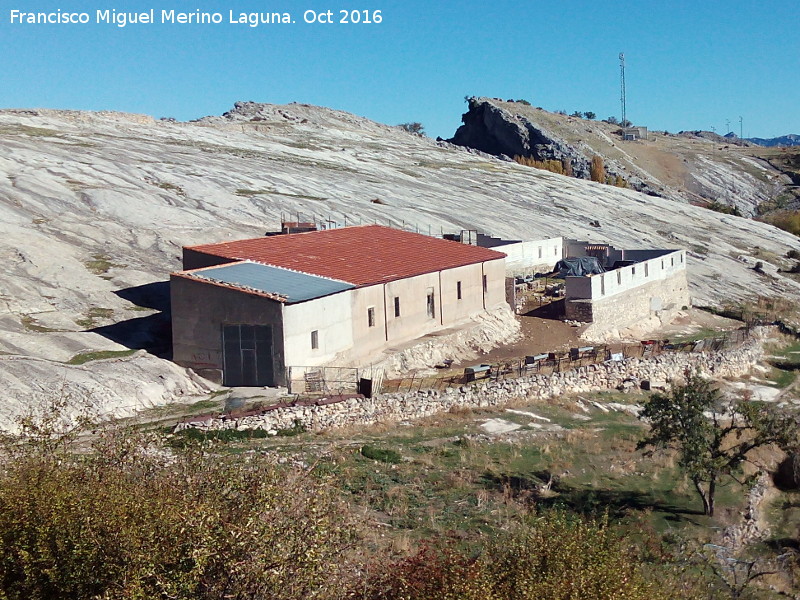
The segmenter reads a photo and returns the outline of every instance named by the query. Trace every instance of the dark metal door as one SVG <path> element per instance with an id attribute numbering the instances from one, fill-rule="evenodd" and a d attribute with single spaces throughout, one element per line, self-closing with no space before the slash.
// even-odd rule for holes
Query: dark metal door
<path id="1" fill-rule="evenodd" d="M 274 380 L 272 352 L 272 326 L 258 325 L 223 325 L 223 355 L 224 365 L 223 384 L 227 386 L 250 386 L 257 387 L 274 385 Z"/>

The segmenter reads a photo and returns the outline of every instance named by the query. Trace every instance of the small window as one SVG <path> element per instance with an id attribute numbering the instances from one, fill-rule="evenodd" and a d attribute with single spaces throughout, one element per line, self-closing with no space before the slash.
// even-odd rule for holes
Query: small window
<path id="1" fill-rule="evenodd" d="M 644 276 L 647 277 L 649 276 L 649 264 L 647 263 L 645 263 L 644 268 Z"/>
<path id="2" fill-rule="evenodd" d="M 683 263 L 683 255 L 681 252 L 680 257 L 680 262 Z"/>
<path id="3" fill-rule="evenodd" d="M 394 315 L 396 318 L 401 316 L 400 307 L 400 298 L 398 297 L 394 297 Z"/>
<path id="4" fill-rule="evenodd" d="M 542 259 L 542 247 L 538 247 L 538 258 Z"/>
<path id="5" fill-rule="evenodd" d="M 554 247 L 554 255 L 557 256 L 558 254 L 558 247 Z"/>
<path id="6" fill-rule="evenodd" d="M 618 270 L 617 273 L 617 284 L 620 285 L 621 285 L 621 270 Z"/>
<path id="7" fill-rule="evenodd" d="M 635 276 L 636 272 L 636 270 L 635 266 L 633 266 L 631 271 L 633 276 Z"/>
<path id="8" fill-rule="evenodd" d="M 601 275 L 601 295 L 605 295 L 605 279 L 604 275 Z"/>
<path id="9" fill-rule="evenodd" d="M 427 295 L 427 314 L 429 318 L 435 318 L 435 297 L 434 293 L 433 288 L 428 288 Z"/>
<path id="10" fill-rule="evenodd" d="M 319 339 L 318 330 L 313 330 L 311 333 L 311 348 L 314 349 L 318 349 L 319 347 Z"/>
<path id="11" fill-rule="evenodd" d="M 375 311 L 374 307 L 368 307 L 367 311 L 368 323 L 368 327 L 374 327 L 375 325 Z"/>
<path id="12" fill-rule="evenodd" d="M 482 278 L 483 290 L 485 294 L 488 290 L 488 277 L 485 273 Z"/>
<path id="13" fill-rule="evenodd" d="M 457 299 L 460 300 L 462 299 L 462 283 L 463 282 L 459 281 L 457 283 Z"/>
<path id="14" fill-rule="evenodd" d="M 671 257 L 671 266 L 674 267 L 674 257 Z"/>

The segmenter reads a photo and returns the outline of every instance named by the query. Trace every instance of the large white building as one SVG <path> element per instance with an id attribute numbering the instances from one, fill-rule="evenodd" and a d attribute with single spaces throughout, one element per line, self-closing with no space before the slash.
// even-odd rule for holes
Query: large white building
<path id="1" fill-rule="evenodd" d="M 456 324 L 505 303 L 505 253 L 376 225 L 272 236 L 184 248 L 183 271 L 171 275 L 173 361 L 230 386 L 286 385 L 287 368 L 333 364 L 370 363 L 370 357 L 389 347 Z"/>

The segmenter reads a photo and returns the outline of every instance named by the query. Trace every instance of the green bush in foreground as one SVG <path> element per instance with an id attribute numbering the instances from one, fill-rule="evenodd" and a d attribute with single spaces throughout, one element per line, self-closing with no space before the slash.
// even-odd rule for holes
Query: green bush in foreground
<path id="1" fill-rule="evenodd" d="M 673 589 L 669 594 L 661 583 L 646 576 L 634 552 L 605 522 L 574 517 L 560 512 L 552 512 L 516 527 L 513 532 L 500 535 L 479 555 L 473 556 L 459 549 L 451 542 L 425 547 L 416 554 L 401 561 L 370 582 L 368 597 L 373 600 L 514 600 L 520 599 L 551 600 L 589 599 L 594 600 L 656 600 L 675 597 Z"/>
<path id="2" fill-rule="evenodd" d="M 0 598 L 34 600 L 101 598 L 116 599 L 332 598 L 347 564 L 341 552 L 350 544 L 354 531 L 329 487 L 302 473 L 279 471 L 262 457 L 224 457 L 193 449 L 173 455 L 125 434 L 103 435 L 90 453 L 76 454 L 50 444 L 13 448 L 0 473 Z"/>
<path id="3" fill-rule="evenodd" d="M 654 600 L 692 597 L 689 592 L 663 591 L 677 581 L 670 570 L 646 564 L 643 553 L 604 520 L 586 519 L 556 510 L 505 523 L 509 530 L 486 537 L 478 533 L 429 542 L 403 559 L 390 558 L 390 550 L 355 525 L 360 497 L 351 497 L 356 508 L 347 507 L 332 480 L 300 470 L 276 467 L 264 454 L 225 454 L 222 441 L 191 443 L 180 449 L 167 449 L 156 439 L 127 430 L 100 430 L 90 447 L 73 434 L 58 435 L 69 428 L 56 412 L 46 412 L 41 419 L 21 422 L 26 435 L 0 443 L 0 600 L 224 600 L 345 600 L 562 600 Z M 361 453 L 376 460 L 400 461 L 399 453 L 364 446 Z"/>

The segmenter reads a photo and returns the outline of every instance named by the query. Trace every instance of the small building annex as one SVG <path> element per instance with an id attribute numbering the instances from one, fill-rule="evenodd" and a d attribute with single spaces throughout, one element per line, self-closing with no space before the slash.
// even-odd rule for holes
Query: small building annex
<path id="1" fill-rule="evenodd" d="M 171 275 L 173 361 L 227 385 L 261 386 L 286 385 L 287 367 L 371 362 L 370 358 L 386 348 L 456 324 L 505 303 L 505 253 L 376 225 L 369 225 L 217 243 L 183 248 L 183 271 Z"/>

